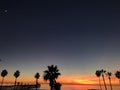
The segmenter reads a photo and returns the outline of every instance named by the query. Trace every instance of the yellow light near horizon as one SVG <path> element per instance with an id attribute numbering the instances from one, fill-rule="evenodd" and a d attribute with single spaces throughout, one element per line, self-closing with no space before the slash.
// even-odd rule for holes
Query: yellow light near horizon
<path id="1" fill-rule="evenodd" d="M 79 84 L 94 84 L 96 83 L 89 80 L 82 80 L 76 79 L 78 80 L 74 80 L 74 83 Z"/>
<path id="2" fill-rule="evenodd" d="M 60 77 L 56 80 L 61 83 L 75 84 L 97 84 L 98 82 L 98 78 L 97 78 L 94 76 L 67 76 L 63 77 Z"/>

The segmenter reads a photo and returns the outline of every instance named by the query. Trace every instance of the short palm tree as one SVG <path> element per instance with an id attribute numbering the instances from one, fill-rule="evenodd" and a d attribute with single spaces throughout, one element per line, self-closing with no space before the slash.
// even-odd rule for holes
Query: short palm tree
<path id="1" fill-rule="evenodd" d="M 107 72 L 107 74 L 109 81 L 111 90 L 112 90 L 111 78 L 112 73 L 111 72 Z"/>
<path id="2" fill-rule="evenodd" d="M 119 80 L 119 85 L 120 83 L 120 71 L 116 71 L 115 75 Z"/>
<path id="3" fill-rule="evenodd" d="M 17 69 L 15 73 L 14 71 L 15 82 L 14 85 L 14 90 L 15 90 L 17 79 L 20 75 L 20 71 L 18 70 Z"/>
<path id="4" fill-rule="evenodd" d="M 7 76 L 8 72 L 5 68 L 3 71 L 2 69 L 1 76 L 3 77 L 1 83 L 1 89 L 4 81 L 5 76 Z"/>
<path id="5" fill-rule="evenodd" d="M 106 84 L 105 80 L 104 75 L 106 72 L 106 71 L 102 69 L 101 71 L 100 69 L 100 71 L 102 75 L 105 88 L 105 90 L 107 90 Z"/>
<path id="6" fill-rule="evenodd" d="M 58 69 L 57 66 L 51 65 L 52 66 L 48 66 L 48 70 L 45 70 L 44 73 L 44 80 L 47 80 L 45 81 L 49 80 L 50 90 L 53 90 L 55 88 L 56 80 L 60 74 Z"/>
<path id="7" fill-rule="evenodd" d="M 40 76 L 41 75 L 37 72 L 35 75 L 36 81 L 36 90 L 37 90 L 38 82 L 38 80 Z"/>
<path id="8" fill-rule="evenodd" d="M 99 70 L 97 70 L 96 73 L 95 73 L 98 78 L 99 78 L 99 82 L 100 90 L 102 90 L 100 78 L 101 74 L 101 71 Z"/>

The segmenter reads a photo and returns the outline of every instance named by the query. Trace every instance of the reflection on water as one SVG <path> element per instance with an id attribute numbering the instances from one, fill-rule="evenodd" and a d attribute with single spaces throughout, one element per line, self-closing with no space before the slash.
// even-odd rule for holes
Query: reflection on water
<path id="1" fill-rule="evenodd" d="M 99 89 L 99 86 L 95 85 L 62 85 L 61 90 L 81 90 L 94 89 Z M 41 89 L 48 90 L 50 90 L 49 85 L 47 84 L 42 84 L 41 87 Z M 113 90 L 120 90 L 120 86 L 113 86 Z M 108 90 L 110 90 L 110 88 L 111 87 L 107 86 Z M 105 90 L 104 86 L 103 85 L 102 90 Z"/>

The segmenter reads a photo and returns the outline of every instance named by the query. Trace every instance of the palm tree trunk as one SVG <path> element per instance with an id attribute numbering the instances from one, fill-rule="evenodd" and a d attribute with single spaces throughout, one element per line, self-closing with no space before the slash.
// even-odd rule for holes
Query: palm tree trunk
<path id="1" fill-rule="evenodd" d="M 2 89 L 4 78 L 3 76 L 1 83 L 1 89 Z"/>
<path id="2" fill-rule="evenodd" d="M 102 90 L 100 78 L 99 76 L 99 82 L 100 90 Z"/>
<path id="3" fill-rule="evenodd" d="M 37 78 L 36 81 L 36 90 L 37 90 L 38 80 Z"/>
<path id="4" fill-rule="evenodd" d="M 17 78 L 15 78 L 14 86 L 14 90 L 16 89 L 16 86 Z"/>
<path id="5" fill-rule="evenodd" d="M 50 90 L 53 90 L 53 86 L 52 87 L 51 85 Z"/>
<path id="6" fill-rule="evenodd" d="M 53 88 L 54 84 L 53 79 L 50 79 L 50 90 L 53 90 L 54 86 Z"/>
<path id="7" fill-rule="evenodd" d="M 102 74 L 104 85 L 105 86 L 105 90 L 107 90 L 105 79 L 103 74 Z"/>
<path id="8" fill-rule="evenodd" d="M 111 90 L 112 90 L 111 78 L 109 76 L 109 81 Z"/>

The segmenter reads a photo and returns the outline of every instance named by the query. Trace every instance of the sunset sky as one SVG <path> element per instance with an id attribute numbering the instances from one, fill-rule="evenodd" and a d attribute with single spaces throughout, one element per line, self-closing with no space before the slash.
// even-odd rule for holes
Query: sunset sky
<path id="1" fill-rule="evenodd" d="M 114 83 L 117 83 L 117 79 L 115 79 L 114 73 L 118 70 L 120 70 L 120 2 L 115 2 L 117 1 L 110 2 L 98 0 L 73 1 L 71 0 L 67 1 L 37 0 L 1 0 L 0 3 L 0 56 L 1 60 L 0 65 L 0 70 L 7 69 L 8 71 L 8 75 L 5 80 L 7 82 L 14 80 L 13 73 L 18 69 L 21 73 L 19 80 L 21 82 L 34 82 L 34 73 L 39 72 L 41 76 L 40 78 L 40 82 L 44 82 L 43 79 L 43 71 L 47 69 L 47 66 L 52 64 L 57 65 L 60 70 L 61 75 L 57 80 L 63 83 L 75 83 L 92 84 L 97 83 L 97 78 L 95 75 L 95 71 L 102 68 L 113 73 L 112 79 L 114 79 Z"/>

